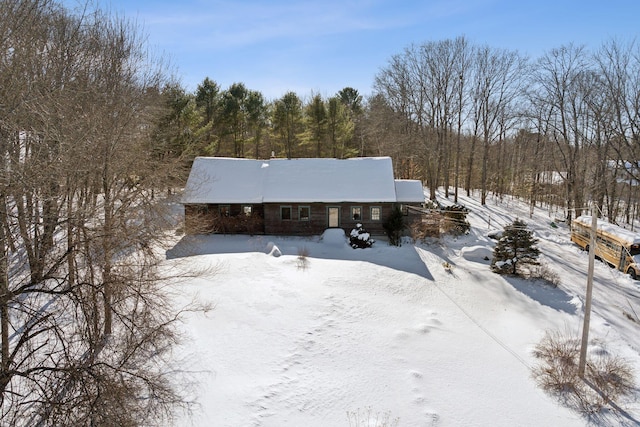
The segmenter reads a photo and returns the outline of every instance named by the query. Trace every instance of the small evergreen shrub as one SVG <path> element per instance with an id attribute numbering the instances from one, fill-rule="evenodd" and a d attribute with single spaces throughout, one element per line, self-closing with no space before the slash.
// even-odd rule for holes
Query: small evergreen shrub
<path id="1" fill-rule="evenodd" d="M 399 206 L 395 206 L 391 214 L 387 219 L 383 225 L 383 227 L 389 239 L 389 244 L 396 246 L 401 246 L 402 232 L 405 226 L 404 219 L 404 215 L 401 210 Z"/>
<path id="2" fill-rule="evenodd" d="M 351 230 L 349 239 L 351 247 L 355 249 L 360 248 L 368 248 L 372 246 L 375 241 L 371 237 L 371 236 L 363 227 L 361 223 L 357 223 L 355 228 Z"/>
<path id="3" fill-rule="evenodd" d="M 520 220 L 516 220 L 510 225 L 506 226 L 502 235 L 495 248 L 491 265 L 491 269 L 498 274 L 507 274 L 518 275 L 523 266 L 530 265 L 539 265 L 537 259 L 539 255 L 539 249 L 534 246 L 538 240 L 533 237 L 533 232 L 527 228 L 527 224 Z"/>

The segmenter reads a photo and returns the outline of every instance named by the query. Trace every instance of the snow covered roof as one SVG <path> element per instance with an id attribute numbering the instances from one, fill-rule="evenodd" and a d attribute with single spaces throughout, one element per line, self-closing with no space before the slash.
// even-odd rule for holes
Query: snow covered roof
<path id="1" fill-rule="evenodd" d="M 397 202 L 404 203 L 424 203 L 425 200 L 423 187 L 421 181 L 417 180 L 404 180 L 396 179 L 395 182 L 395 186 L 396 196 Z"/>
<path id="2" fill-rule="evenodd" d="M 183 203 L 188 204 L 211 203 L 299 203 L 322 202 L 328 203 L 347 202 L 373 203 L 378 202 L 424 202 L 421 181 L 401 180 L 399 187 L 394 178 L 391 157 L 369 157 L 340 160 L 323 158 L 254 160 L 246 159 L 207 157 L 197 157 L 194 162 L 186 185 Z M 396 193 L 399 189 L 401 197 L 397 198 Z"/>
<path id="3" fill-rule="evenodd" d="M 262 203 L 262 187 L 264 178 L 263 163 L 253 160 L 197 157 L 192 166 L 183 197 L 183 203 L 249 203 Z M 264 165 L 268 166 L 268 161 Z"/>

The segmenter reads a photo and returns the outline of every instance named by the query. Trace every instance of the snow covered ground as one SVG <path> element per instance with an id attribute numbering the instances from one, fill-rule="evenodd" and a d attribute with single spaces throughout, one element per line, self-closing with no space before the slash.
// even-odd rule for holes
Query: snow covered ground
<path id="1" fill-rule="evenodd" d="M 580 336 L 588 256 L 570 241 L 567 226 L 551 227 L 554 214 L 540 208 L 530 219 L 528 206 L 514 199 L 491 200 L 483 208 L 475 198 L 462 197 L 459 201 L 470 209 L 471 233 L 459 238 L 447 237 L 430 244 L 405 244 L 398 249 L 378 240 L 371 249 L 352 249 L 334 233 L 312 238 L 256 236 L 187 236 L 167 252 L 166 266 L 206 272 L 180 284 L 181 303 L 193 297 L 216 305 L 208 314 L 191 314 L 184 327 L 188 340 L 177 357 L 187 357 L 185 368 L 198 371 L 200 407 L 191 418 L 181 420 L 185 425 L 208 426 L 370 426 L 382 425 L 415 426 L 585 426 L 590 422 L 539 389 L 531 377 L 531 368 L 536 362 L 531 352 L 547 330 L 559 330 Z M 607 349 L 627 358 L 640 373 L 640 323 L 640 283 L 602 264 L 596 264 L 590 338 L 605 343 Z M 538 239 L 543 261 L 562 278 L 559 288 L 554 288 L 491 273 L 488 258 L 495 242 L 486 236 L 517 218 L 525 220 Z M 597 425 L 639 425 L 640 404 L 633 399 L 616 403 L 625 411 L 600 418 Z M 306 266 L 297 257 L 301 250 L 309 252 Z"/>

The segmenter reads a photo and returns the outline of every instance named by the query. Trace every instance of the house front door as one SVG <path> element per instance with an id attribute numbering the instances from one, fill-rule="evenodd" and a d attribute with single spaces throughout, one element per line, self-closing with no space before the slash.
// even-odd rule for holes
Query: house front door
<path id="1" fill-rule="evenodd" d="M 334 228 L 339 227 L 340 208 L 338 207 L 329 207 L 327 212 L 328 218 L 328 228 Z"/>

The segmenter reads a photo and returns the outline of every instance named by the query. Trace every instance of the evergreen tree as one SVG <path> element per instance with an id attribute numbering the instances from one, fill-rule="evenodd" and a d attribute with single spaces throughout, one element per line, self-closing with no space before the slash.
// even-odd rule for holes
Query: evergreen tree
<path id="1" fill-rule="evenodd" d="M 405 226 L 404 219 L 404 215 L 402 211 L 399 206 L 395 206 L 391 214 L 387 219 L 383 225 L 383 227 L 389 239 L 389 244 L 396 246 L 401 246 L 402 232 Z"/>
<path id="2" fill-rule="evenodd" d="M 230 137 L 233 142 L 233 157 L 244 157 L 244 146 L 247 133 L 247 103 L 249 92 L 243 83 L 234 83 L 227 90 L 222 93 L 221 102 L 221 123 L 223 130 L 223 136 Z"/>
<path id="3" fill-rule="evenodd" d="M 288 159 L 293 158 L 294 150 L 297 148 L 299 136 L 302 125 L 302 119 L 303 115 L 302 102 L 295 92 L 289 91 L 283 97 L 275 101 L 273 115 L 273 128 L 276 135 L 284 147 Z"/>
<path id="4" fill-rule="evenodd" d="M 198 146 L 197 132 L 200 118 L 193 95 L 186 93 L 184 89 L 177 84 L 169 84 L 160 93 L 162 108 L 153 139 L 152 151 L 157 158 L 167 160 L 171 158 L 192 158 L 201 154 L 202 147 Z"/>
<path id="5" fill-rule="evenodd" d="M 327 111 L 325 103 L 320 95 L 316 93 L 304 109 L 304 119 L 303 123 L 306 130 L 302 134 L 303 141 L 315 148 L 315 156 L 319 158 L 322 157 L 325 139 L 327 132 Z"/>
<path id="6" fill-rule="evenodd" d="M 347 158 L 356 156 L 358 151 L 348 147 L 348 142 L 352 140 L 354 133 L 355 126 L 346 108 L 338 97 L 332 97 L 328 100 L 327 107 L 327 126 L 328 138 L 331 149 L 332 157 L 337 158 Z"/>
<path id="7" fill-rule="evenodd" d="M 534 245 L 539 241 L 533 237 L 533 232 L 527 229 L 526 223 L 520 220 L 515 220 L 512 224 L 505 227 L 503 235 L 498 242 L 494 250 L 493 259 L 491 265 L 492 270 L 500 274 L 517 274 L 518 267 L 522 265 L 538 265 L 539 250 Z"/>
<path id="8" fill-rule="evenodd" d="M 200 118 L 200 122 L 198 126 L 198 132 L 201 145 L 195 155 L 207 155 L 220 154 L 221 144 L 218 137 L 219 127 L 218 121 L 220 113 L 220 104 L 221 94 L 219 85 L 214 81 L 206 77 L 202 83 L 198 85 L 195 95 L 195 101 Z"/>
<path id="9" fill-rule="evenodd" d="M 261 92 L 253 90 L 249 90 L 246 102 L 247 116 L 247 123 L 255 149 L 254 158 L 258 159 L 261 158 L 260 148 L 262 143 L 263 131 L 266 129 L 268 120 L 267 118 L 268 108 L 267 104 Z"/>

